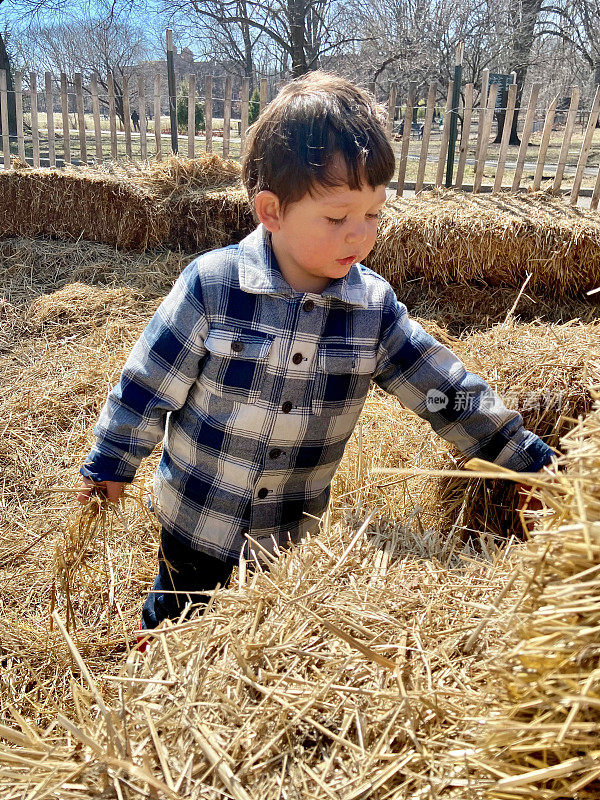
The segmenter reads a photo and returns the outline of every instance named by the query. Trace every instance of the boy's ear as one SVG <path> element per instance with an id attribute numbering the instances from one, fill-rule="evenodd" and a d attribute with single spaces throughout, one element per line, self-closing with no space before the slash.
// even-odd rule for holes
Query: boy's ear
<path id="1" fill-rule="evenodd" d="M 261 223 L 272 233 L 277 232 L 280 228 L 282 213 L 279 199 L 273 192 L 266 190 L 262 190 L 255 195 L 254 203 L 256 215 Z"/>

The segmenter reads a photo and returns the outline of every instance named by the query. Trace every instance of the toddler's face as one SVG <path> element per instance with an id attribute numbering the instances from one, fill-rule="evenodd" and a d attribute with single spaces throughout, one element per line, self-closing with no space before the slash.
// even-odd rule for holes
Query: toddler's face
<path id="1" fill-rule="evenodd" d="M 352 265 L 365 259 L 375 244 L 379 213 L 386 200 L 386 189 L 383 185 L 372 189 L 368 184 L 357 190 L 351 190 L 346 184 L 333 188 L 322 188 L 287 206 L 283 212 L 279 211 L 275 225 L 266 225 L 272 232 L 273 249 L 283 275 L 294 289 L 305 292 L 322 292 L 332 280 L 342 278 L 348 273 Z"/>

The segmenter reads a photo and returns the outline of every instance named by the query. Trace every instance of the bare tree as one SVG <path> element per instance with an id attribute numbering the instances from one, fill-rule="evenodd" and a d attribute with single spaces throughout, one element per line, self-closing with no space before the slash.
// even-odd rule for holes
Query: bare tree
<path id="1" fill-rule="evenodd" d="M 543 33 L 556 37 L 570 44 L 578 55 L 587 63 L 595 85 L 600 85 L 600 7 L 597 0 L 563 0 L 546 7 L 547 15 L 542 29 Z"/>
<path id="2" fill-rule="evenodd" d="M 123 93 L 123 76 L 129 74 L 132 65 L 149 57 L 150 49 L 146 30 L 130 22 L 125 15 L 115 13 L 114 5 L 104 6 L 103 13 L 82 19 L 68 19 L 63 17 L 59 22 L 31 27 L 23 40 L 32 68 L 39 71 L 51 71 L 58 82 L 61 71 L 70 76 L 81 72 L 84 83 L 88 85 L 92 74 L 96 75 L 99 86 L 107 91 L 107 73 L 113 73 L 116 111 L 120 119 L 124 122 Z"/>
<path id="3" fill-rule="evenodd" d="M 174 22 L 183 16 L 200 24 L 199 38 L 211 36 L 229 44 L 228 54 L 236 56 L 246 75 L 251 78 L 255 65 L 255 53 L 257 46 L 269 54 L 273 63 L 289 64 L 292 76 L 299 76 L 319 66 L 323 57 L 338 52 L 355 40 L 355 35 L 348 36 L 344 23 L 346 19 L 345 6 L 338 0 L 163 0 L 162 9 Z"/>

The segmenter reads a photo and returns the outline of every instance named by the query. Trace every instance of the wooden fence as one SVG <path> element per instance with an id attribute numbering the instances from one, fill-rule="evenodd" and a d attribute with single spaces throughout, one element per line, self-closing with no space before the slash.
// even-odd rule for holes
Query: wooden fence
<path id="1" fill-rule="evenodd" d="M 446 185 L 472 192 L 550 188 L 556 193 L 568 194 L 573 205 L 583 196 L 591 197 L 590 208 L 597 209 L 600 196 L 600 129 L 596 129 L 600 108 L 600 86 L 596 90 L 591 108 L 580 107 L 580 90 L 574 85 L 568 107 L 554 99 L 547 108 L 537 108 L 541 85 L 534 84 L 519 117 L 520 146 L 510 145 L 509 137 L 516 108 L 517 84 L 509 85 L 502 139 L 497 144 L 491 141 L 497 109 L 497 85 L 489 82 L 489 72 L 484 70 L 481 95 L 485 103 L 474 106 L 474 84 L 462 85 L 460 107 L 452 109 L 453 83 L 448 85 L 445 106 L 438 106 L 439 86 L 430 84 L 425 102 L 417 104 L 415 83 L 401 104 L 394 86 L 387 100 L 387 124 L 398 155 L 397 194 Z M 194 75 L 187 76 L 187 131 L 171 131 L 166 75 L 155 74 L 152 96 L 147 96 L 147 81 L 143 75 L 123 80 L 117 92 L 112 75 L 107 74 L 106 89 L 101 89 L 96 77 L 86 87 L 77 73 L 70 82 L 63 73 L 57 86 L 49 72 L 44 75 L 43 90 L 39 90 L 36 73 L 28 74 L 26 89 L 22 73 L 15 74 L 14 90 L 8 93 L 6 73 L 0 70 L 0 107 L 4 169 L 13 168 L 16 159 L 36 167 L 95 163 L 123 159 L 161 159 L 175 149 L 181 154 L 192 158 L 201 150 L 237 159 L 244 144 L 250 113 L 250 85 L 246 78 L 234 96 L 232 78 L 224 78 L 222 97 L 214 94 L 215 81 L 210 75 L 199 86 Z M 453 114 L 461 120 L 460 134 L 449 160 L 449 145 Z M 205 124 L 200 136 L 195 133 L 195 103 L 203 104 Z M 266 105 L 268 98 L 267 80 L 260 81 L 260 109 Z M 9 134 L 9 103 L 13 105 L 16 121 L 16 134 Z M 216 102 L 222 110 L 222 117 L 216 118 L 213 111 Z M 123 113 L 117 115 L 117 99 Z"/>

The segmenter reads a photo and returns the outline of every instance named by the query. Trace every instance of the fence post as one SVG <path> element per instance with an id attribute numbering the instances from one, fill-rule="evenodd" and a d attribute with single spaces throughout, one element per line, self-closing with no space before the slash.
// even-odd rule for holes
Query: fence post
<path id="1" fill-rule="evenodd" d="M 577 201 L 593 137 L 600 108 L 600 85 L 596 87 L 596 91 L 592 106 L 584 139 L 578 161 L 575 178 L 570 197 L 570 201 L 571 205 L 575 205 Z"/>
<path id="2" fill-rule="evenodd" d="M 126 75 L 123 75 L 122 82 L 123 106 L 124 125 L 125 137 L 125 145 L 127 157 L 132 158 L 131 124 L 131 117 L 129 97 L 128 79 Z"/>
<path id="3" fill-rule="evenodd" d="M 435 186 L 437 188 L 441 186 L 443 178 L 444 168 L 446 160 L 449 137 L 450 114 L 454 89 L 454 81 L 450 81 L 448 87 L 442 133 Z"/>
<path id="4" fill-rule="evenodd" d="M 545 164 L 545 160 L 554 120 L 555 112 L 559 98 L 556 96 L 551 103 L 548 109 L 539 150 L 533 187 L 536 192 L 540 189 Z"/>
<path id="5" fill-rule="evenodd" d="M 49 165 L 52 167 L 56 165 L 55 144 L 54 116 L 53 107 L 52 76 L 50 72 L 45 72 L 45 95 L 46 105 L 47 127 Z"/>
<path id="6" fill-rule="evenodd" d="M 459 150 L 459 158 L 455 184 L 455 188 L 462 189 L 465 168 L 468 148 L 472 117 L 473 92 L 474 88 L 473 83 L 470 83 L 465 86 L 465 101 L 463 111 L 463 120 L 461 134 L 461 140 Z"/>
<path id="7" fill-rule="evenodd" d="M 460 99 L 460 92 L 462 77 L 462 66 L 464 50 L 464 42 L 459 42 L 456 49 L 454 76 L 452 99 L 452 106 L 450 114 L 449 137 L 446 176 L 446 188 L 450 188 L 452 185 L 455 153 L 458 127 L 458 110 Z"/>
<path id="8" fill-rule="evenodd" d="M 92 99 L 92 105 L 94 125 L 95 148 L 96 152 L 96 161 L 101 164 L 103 159 L 102 144 L 102 139 L 100 118 L 99 99 L 97 73 L 95 72 L 91 74 L 90 88 Z"/>
<path id="9" fill-rule="evenodd" d="M 84 110 L 83 98 L 82 77 L 81 73 L 75 73 L 74 78 L 76 95 L 80 148 L 80 160 L 82 165 L 87 165 L 87 157 L 86 134 Z"/>
<path id="10" fill-rule="evenodd" d="M 430 84 L 428 91 L 426 111 L 422 135 L 421 149 L 417 177 L 415 187 L 415 194 L 421 191 L 423 187 L 431 129 L 434 111 L 437 88 L 437 83 L 435 82 Z"/>
<path id="11" fill-rule="evenodd" d="M 409 85 L 409 92 L 404 117 L 401 153 L 399 161 L 396 196 L 401 197 L 403 193 L 409 149 L 412 123 L 413 110 L 417 88 L 417 82 L 411 81 Z"/>
<path id="12" fill-rule="evenodd" d="M 38 169 L 40 165 L 39 140 L 38 113 L 37 84 L 37 80 L 35 72 L 30 72 L 30 89 L 31 111 L 32 144 L 33 158 L 33 166 Z"/>
<path id="13" fill-rule="evenodd" d="M 2 132 L 2 143 L 4 166 L 7 170 L 11 168 L 10 139 L 9 130 L 8 105 L 7 78 L 5 70 L 0 70 L 0 96 L 1 110 Z"/>
<path id="14" fill-rule="evenodd" d="M 111 160 L 117 160 L 117 140 L 116 117 L 114 82 L 112 72 L 107 72 L 107 88 L 108 96 L 109 118 L 110 129 L 111 151 Z"/>
<path id="15" fill-rule="evenodd" d="M 514 192 L 518 190 L 522 176 L 526 155 L 528 145 L 530 140 L 538 97 L 542 85 L 538 83 L 534 83 L 531 90 L 524 126 L 521 136 L 521 142 L 518 155 L 516 169 L 511 189 Z"/>
<path id="16" fill-rule="evenodd" d="M 177 122 L 176 99 L 176 91 L 174 67 L 173 58 L 174 60 L 172 33 L 172 29 L 167 29 L 166 33 L 167 49 L 167 72 L 171 136 L 171 147 L 174 154 L 178 154 L 178 137 Z"/>
<path id="17" fill-rule="evenodd" d="M 20 160 L 25 162 L 24 134 L 23 119 L 22 83 L 22 73 L 18 71 L 15 74 L 15 95 L 16 117 L 17 128 L 18 154 Z"/>
<path id="18" fill-rule="evenodd" d="M 195 116 L 196 102 L 195 74 L 191 73 L 188 77 L 188 96 L 187 100 L 188 104 L 188 117 L 187 121 L 188 135 L 188 158 L 193 159 L 195 156 L 195 128 L 196 120 Z"/>
<path id="19" fill-rule="evenodd" d="M 205 79 L 205 149 L 207 153 L 212 153 L 212 116 L 213 112 L 212 97 L 212 76 L 208 75 Z"/>
<path id="20" fill-rule="evenodd" d="M 486 115 L 487 101 L 489 89 L 489 78 L 490 70 L 486 68 L 482 73 L 482 80 L 479 109 L 478 122 L 478 129 L 476 150 L 475 159 L 475 173 L 477 170 L 483 136 L 483 128 Z"/>
<path id="21" fill-rule="evenodd" d="M 481 143 L 474 180 L 473 189 L 473 193 L 477 193 L 481 187 L 485 165 L 485 161 L 489 144 L 489 139 L 495 108 L 498 89 L 498 84 L 493 84 L 490 88 L 483 118 L 483 122 Z"/>
<path id="22" fill-rule="evenodd" d="M 260 83 L 260 94 L 259 109 L 259 113 L 262 113 L 268 102 L 268 82 L 266 78 L 261 78 Z"/>
<path id="23" fill-rule="evenodd" d="M 249 125 L 249 97 L 250 81 L 249 77 L 244 77 L 242 82 L 241 93 L 241 152 L 243 152 L 247 134 L 247 130 Z"/>
<path id="24" fill-rule="evenodd" d="M 597 173 L 594 187 L 590 204 L 590 210 L 595 211 L 598 209 L 598 205 L 600 197 L 600 166 Z"/>
<path id="25" fill-rule="evenodd" d="M 224 159 L 228 158 L 230 146 L 231 111 L 232 99 L 232 80 L 231 76 L 227 76 L 225 83 L 224 112 L 223 133 L 223 140 L 222 155 Z"/>
<path id="26" fill-rule="evenodd" d="M 145 75 L 138 73 L 138 106 L 139 122 L 140 144 L 140 156 L 142 160 L 147 160 L 147 131 L 146 104 L 145 81 Z"/>
<path id="27" fill-rule="evenodd" d="M 563 140 L 553 186 L 553 192 L 557 193 L 560 191 L 570 144 L 573 132 L 580 94 L 578 85 L 572 86 L 572 92 Z"/>
<path id="28" fill-rule="evenodd" d="M 162 148 L 161 125 L 161 98 L 162 82 L 161 75 L 157 73 L 154 80 L 154 110 L 156 157 L 158 161 L 162 161 Z"/>
<path id="29" fill-rule="evenodd" d="M 70 154 L 70 130 L 68 104 L 68 92 L 67 75 L 62 71 L 60 76 L 61 88 L 61 107 L 62 117 L 63 139 L 63 156 L 65 164 L 70 163 L 71 159 Z"/>
<path id="30" fill-rule="evenodd" d="M 508 92 L 508 97 L 503 129 L 493 190 L 493 194 L 499 192 L 501 188 L 509 142 L 512 129 L 512 125 L 516 103 L 517 89 L 517 84 L 513 82 L 509 85 Z"/>

